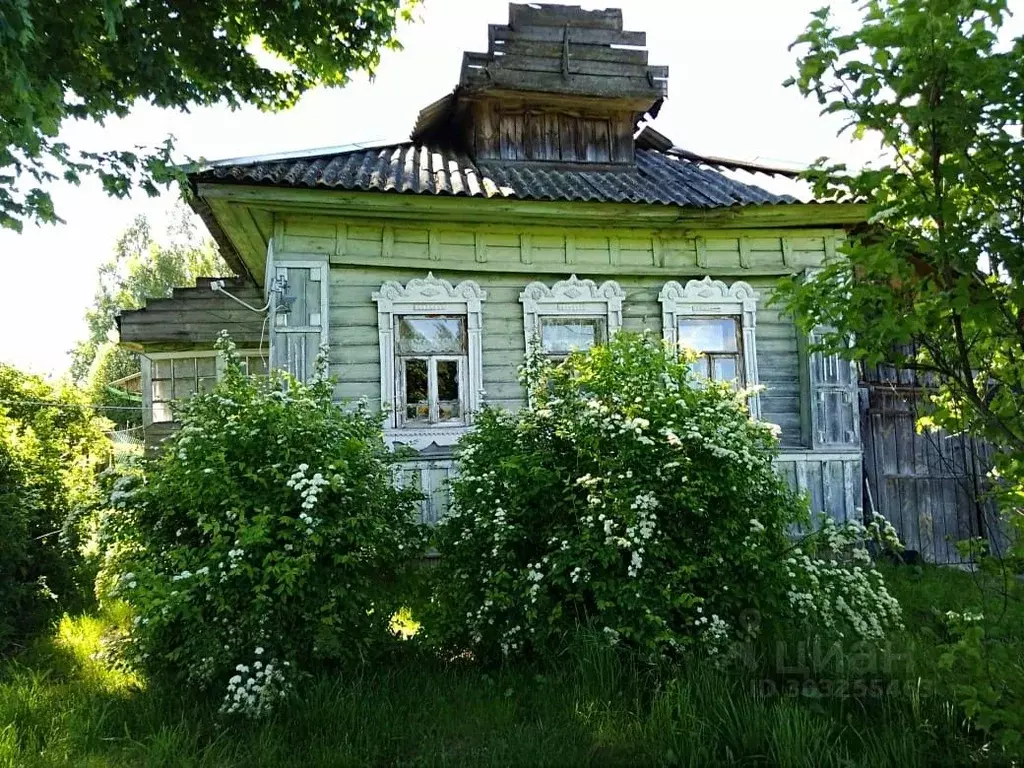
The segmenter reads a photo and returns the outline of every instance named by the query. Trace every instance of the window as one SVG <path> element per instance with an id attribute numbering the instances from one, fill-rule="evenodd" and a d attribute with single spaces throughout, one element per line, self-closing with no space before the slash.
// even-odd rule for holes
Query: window
<path id="1" fill-rule="evenodd" d="M 541 349 L 547 356 L 555 358 L 563 358 L 573 351 L 584 351 L 607 341 L 607 319 L 602 317 L 549 316 L 539 318 Z"/>
<path id="2" fill-rule="evenodd" d="M 277 260 L 273 269 L 275 289 L 281 292 L 273 296 L 270 330 L 271 368 L 287 371 L 301 381 L 309 381 L 314 374 L 315 362 L 321 347 L 330 343 L 329 325 L 330 287 L 329 265 L 325 261 Z"/>
<path id="3" fill-rule="evenodd" d="M 677 329 L 679 345 L 700 353 L 701 357 L 691 364 L 691 368 L 698 377 L 719 381 L 743 383 L 741 359 L 740 323 L 737 317 L 685 317 L 679 319 Z"/>
<path id="4" fill-rule="evenodd" d="M 758 384 L 755 331 L 758 294 L 746 282 L 738 281 L 729 286 L 708 276 L 700 280 L 689 280 L 684 286 L 674 280 L 664 286 L 659 296 L 662 306 L 663 335 L 674 345 L 688 347 L 700 353 L 701 357 L 692 365 L 696 375 L 719 381 L 732 381 L 749 388 Z M 757 419 L 760 415 L 760 403 L 756 394 L 749 398 L 750 413 Z"/>
<path id="5" fill-rule="evenodd" d="M 604 343 L 621 328 L 623 291 L 615 281 L 607 281 L 599 286 L 593 280 L 576 278 L 573 274 L 569 279 L 558 282 L 551 288 L 540 282 L 530 283 L 519 297 L 524 306 L 524 327 L 526 348 L 530 349 L 539 343 L 541 352 L 554 359 L 562 359 L 575 350 L 586 350 L 595 345 Z"/>
<path id="6" fill-rule="evenodd" d="M 186 357 L 152 360 L 152 421 L 159 422 L 171 421 L 173 417 L 171 405 L 174 401 L 186 399 L 198 392 L 207 392 L 212 390 L 217 380 L 216 359 L 214 356 Z"/>
<path id="7" fill-rule="evenodd" d="M 372 296 L 378 307 L 381 377 L 381 405 L 390 412 L 384 435 L 388 440 L 418 448 L 453 445 L 472 422 L 473 414 L 480 406 L 483 387 L 482 346 L 482 303 L 487 296 L 474 281 L 466 280 L 456 285 L 428 274 L 427 278 L 410 280 L 407 285 L 392 281 L 385 282 Z"/>
<path id="8" fill-rule="evenodd" d="M 212 390 L 222 371 L 222 362 L 217 352 L 198 352 L 170 353 L 154 353 L 142 356 L 142 385 L 144 416 L 148 423 L 169 422 L 174 420 L 173 407 L 175 402 L 187 399 L 198 392 L 208 392 Z M 238 352 L 242 368 L 247 374 L 264 376 L 268 373 L 266 352 L 251 350 Z"/>
<path id="9" fill-rule="evenodd" d="M 466 363 L 466 318 L 455 316 L 410 316 L 398 316 L 398 331 L 395 348 L 398 365 L 400 412 L 400 425 L 429 425 L 443 423 L 464 423 L 466 410 L 464 400 L 465 387 L 464 378 Z"/>
<path id="10" fill-rule="evenodd" d="M 258 353 L 254 354 L 240 354 L 240 363 L 243 371 L 246 375 L 257 376 L 267 376 L 269 372 L 268 363 L 268 356 L 265 354 Z"/>

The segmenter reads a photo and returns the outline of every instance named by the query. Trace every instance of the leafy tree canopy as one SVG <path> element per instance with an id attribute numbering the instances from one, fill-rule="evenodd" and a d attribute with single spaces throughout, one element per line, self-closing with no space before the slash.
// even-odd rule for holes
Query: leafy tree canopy
<path id="1" fill-rule="evenodd" d="M 102 432 L 108 425 L 89 408 L 82 393 L 66 382 L 54 384 L 0 363 L 0 657 L 21 643 L 58 611 L 79 609 L 92 590 L 80 568 L 81 556 L 77 543 L 80 514 L 97 502 L 96 472 L 107 460 L 111 445 Z"/>
<path id="2" fill-rule="evenodd" d="M 159 183 L 173 178 L 171 138 L 158 148 L 96 152 L 76 150 L 57 138 L 66 119 L 97 121 L 124 116 L 138 102 L 179 109 L 223 103 L 235 108 L 247 103 L 269 111 L 290 107 L 306 91 L 317 85 L 345 85 L 352 71 L 374 72 L 381 49 L 399 47 L 394 34 L 398 18 L 409 18 L 409 10 L 396 0 L 259 0 L 208 0 L 182 3 L 171 0 L 64 0 L 56 6 L 48 0 L 0 0 L 0 172 L 0 225 L 20 230 L 25 220 L 60 221 L 45 187 L 59 178 L 77 184 L 84 174 L 98 174 L 107 193 L 123 198 L 137 184 L 153 196 Z M 277 57 L 284 66 L 267 69 L 250 52 L 255 42 Z"/>
<path id="3" fill-rule="evenodd" d="M 856 137 L 880 141 L 888 161 L 860 171 L 822 164 L 811 174 L 818 195 L 825 200 L 866 199 L 873 209 L 870 225 L 851 235 L 839 258 L 811 281 L 793 280 L 782 296 L 806 327 L 828 326 L 823 344 L 873 364 L 885 359 L 918 370 L 938 387 L 931 424 L 988 437 L 1010 451 L 1001 458 L 1004 477 L 1024 478 L 1024 422 L 1019 405 L 1024 388 L 1024 149 L 1020 128 L 1024 109 L 1024 37 L 1011 38 L 1003 29 L 1008 13 L 1006 0 L 873 0 L 866 4 L 861 27 L 847 32 L 834 27 L 827 9 L 818 12 L 796 44 L 802 50 L 797 76 L 788 82 L 823 105 L 823 112 L 843 114 Z"/>
<path id="4" fill-rule="evenodd" d="M 819 11 L 797 43 L 802 53 L 792 85 L 821 104 L 824 112 L 843 115 L 855 137 L 880 141 L 886 162 L 858 171 L 822 164 L 810 174 L 819 196 L 826 200 L 865 199 L 872 205 L 870 224 L 849 236 L 842 255 L 811 280 L 792 280 L 781 295 L 806 328 L 825 326 L 824 346 L 871 364 L 885 360 L 918 371 L 919 380 L 930 387 L 932 406 L 918 424 L 986 438 L 999 447 L 988 486 L 1005 518 L 1024 530 L 1024 419 L 1020 405 L 1024 391 L 1024 253 L 1024 37 L 1007 34 L 1007 0 L 869 0 L 859 28 L 844 31 L 835 27 L 827 10 Z M 953 686 L 960 707 L 980 730 L 1010 753 L 1021 745 L 1020 699 L 1006 685 L 1004 648 L 995 629 L 996 616 L 950 617 L 951 642 L 939 662 L 940 675 L 970 669 L 971 684 Z M 1018 535 L 1009 554 L 991 540 L 981 564 L 1011 574 L 1024 563 L 1024 537 Z M 970 542 L 975 554 L 985 544 Z"/>
<path id="5" fill-rule="evenodd" d="M 215 242 L 200 235 L 195 217 L 183 206 L 175 209 L 171 221 L 162 237 L 155 239 L 150 222 L 141 215 L 116 241 L 113 256 L 99 268 L 95 297 L 85 316 L 88 335 L 72 349 L 71 377 L 86 387 L 88 398 L 93 405 L 107 407 L 106 415 L 120 427 L 139 423 L 139 413 L 124 409 L 139 405 L 138 398 L 110 386 L 112 382 L 139 371 L 138 355 L 116 344 L 116 316 L 119 311 L 142 307 L 150 299 L 170 296 L 173 288 L 194 285 L 197 277 L 230 275 L 231 271 L 220 257 Z"/>

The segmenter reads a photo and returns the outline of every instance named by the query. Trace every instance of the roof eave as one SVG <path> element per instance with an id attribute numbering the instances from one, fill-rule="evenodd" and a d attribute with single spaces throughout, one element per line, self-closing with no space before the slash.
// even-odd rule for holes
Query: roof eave
<path id="1" fill-rule="evenodd" d="M 573 220 L 583 223 L 607 222 L 612 214 L 626 226 L 660 225 L 669 226 L 748 227 L 752 228 L 795 227 L 845 228 L 867 222 L 869 205 L 862 203 L 787 202 L 703 208 L 664 204 L 530 200 L 372 191 L 349 191 L 221 182 L 198 184 L 197 193 L 204 201 L 222 201 L 245 205 L 256 204 L 280 212 L 395 218 L 427 215 L 457 221 L 499 222 L 511 219 L 549 224 L 554 221 L 564 224 L 566 213 L 571 211 Z"/>

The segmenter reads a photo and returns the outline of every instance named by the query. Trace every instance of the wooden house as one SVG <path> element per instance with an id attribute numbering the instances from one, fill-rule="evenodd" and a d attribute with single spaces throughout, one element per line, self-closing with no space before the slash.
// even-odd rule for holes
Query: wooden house
<path id="1" fill-rule="evenodd" d="M 667 68 L 649 64 L 644 32 L 624 31 L 621 11 L 512 4 L 507 25 L 491 25 L 487 53 L 465 53 L 459 83 L 449 95 L 423 108 L 407 142 L 216 162 L 190 173 L 194 204 L 238 276 L 216 292 L 208 280 L 120 317 L 121 341 L 144 353 L 143 387 L 150 440 L 164 434 L 172 417 L 168 403 L 212 384 L 219 368 L 212 344 L 221 328 L 229 329 L 254 371 L 269 364 L 308 377 L 318 348 L 328 344 L 338 400 L 365 398 L 387 410 L 386 438 L 418 449 L 420 458 L 407 464 L 406 479 L 423 488 L 423 519 L 435 521 L 446 509 L 445 480 L 453 470 L 452 448 L 484 402 L 515 409 L 525 403 L 516 371 L 530 342 L 554 356 L 601 341 L 617 331 L 650 329 L 700 350 L 699 374 L 765 388 L 751 404 L 754 416 L 781 426 L 779 469 L 793 485 L 808 491 L 816 509 L 846 520 L 862 505 L 862 462 L 856 375 L 848 363 L 808 352 L 807 340 L 768 300 L 780 276 L 813 270 L 834 252 L 847 227 L 865 220 L 862 205 L 806 202 L 764 189 L 779 170 L 686 152 L 646 125 L 667 96 Z"/>

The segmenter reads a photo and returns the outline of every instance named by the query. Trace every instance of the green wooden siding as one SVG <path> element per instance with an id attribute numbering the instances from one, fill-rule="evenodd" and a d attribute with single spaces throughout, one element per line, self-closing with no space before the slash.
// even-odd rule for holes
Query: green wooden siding
<path id="1" fill-rule="evenodd" d="M 281 220 L 274 240 L 279 254 L 328 256 L 333 264 L 343 265 L 445 268 L 486 272 L 527 271 L 539 274 L 556 274 L 576 271 L 599 275 L 626 275 L 663 274 L 674 280 L 686 276 L 736 276 L 779 275 L 818 265 L 842 234 L 840 230 L 711 229 L 698 232 L 688 229 L 612 229 L 523 225 L 428 223 L 365 219 L 335 221 L 325 218 L 295 216 Z"/>
<path id="2" fill-rule="evenodd" d="M 666 282 L 708 276 L 726 281 L 745 280 L 761 294 L 756 333 L 763 419 L 781 426 L 783 447 L 810 446 L 807 364 L 794 324 L 766 303 L 779 276 L 820 264 L 842 236 L 841 229 L 727 228 L 607 228 L 517 224 L 424 222 L 412 209 L 408 219 L 335 218 L 296 214 L 278 218 L 275 229 L 275 258 L 280 264 L 292 259 L 328 258 L 330 265 L 330 333 L 332 372 L 339 380 L 335 394 L 342 399 L 364 398 L 379 406 L 380 392 L 379 344 L 376 306 L 370 297 L 387 279 L 405 283 L 430 272 L 453 283 L 473 278 L 489 294 L 483 306 L 483 379 L 486 401 L 512 408 L 524 402 L 516 372 L 524 356 L 523 311 L 518 294 L 534 279 L 551 284 L 573 273 L 599 281 L 614 279 L 624 288 L 623 326 L 626 331 L 661 330 L 662 308 L 657 296 Z"/>
<path id="3" fill-rule="evenodd" d="M 380 397 L 380 374 L 377 311 L 370 295 L 389 279 L 405 283 L 412 278 L 425 276 L 423 270 L 343 267 L 335 266 L 331 271 L 331 310 L 330 327 L 332 372 L 339 380 L 335 394 L 342 399 L 366 398 L 376 406 Z M 483 376 L 486 401 L 512 409 L 523 403 L 523 392 L 516 375 L 524 354 L 523 308 L 518 295 L 535 276 L 522 273 L 491 273 L 436 271 L 435 276 L 454 282 L 473 278 L 488 294 L 483 306 Z M 757 351 L 760 379 L 766 388 L 762 396 L 762 418 L 782 426 L 784 446 L 801 446 L 800 385 L 797 333 L 791 321 L 782 318 L 774 308 L 759 309 L 757 321 Z M 662 309 L 657 297 L 666 280 L 660 278 L 622 277 L 618 281 L 626 293 L 623 309 L 623 330 L 638 332 L 648 329 L 660 334 Z M 769 278 L 752 278 L 749 282 L 762 296 L 762 305 L 770 293 L 774 281 Z M 589 276 L 581 269 L 579 277 Z"/>

